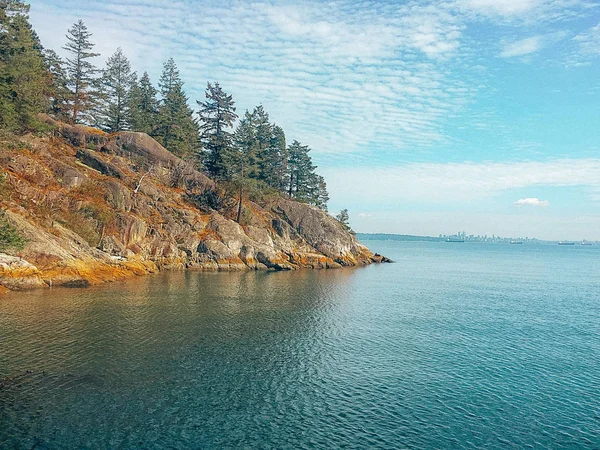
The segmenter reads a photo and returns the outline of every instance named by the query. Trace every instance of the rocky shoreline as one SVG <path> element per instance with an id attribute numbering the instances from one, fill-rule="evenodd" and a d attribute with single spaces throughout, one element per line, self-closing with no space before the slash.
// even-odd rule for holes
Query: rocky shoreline
<path id="1" fill-rule="evenodd" d="M 5 174 L 0 202 L 6 219 L 28 242 L 16 255 L 0 254 L 0 291 L 45 288 L 56 286 L 82 287 L 170 269 L 223 270 L 290 270 L 302 268 L 335 268 L 389 262 L 387 258 L 374 254 L 338 221 L 318 208 L 278 196 L 244 203 L 244 220 L 239 225 L 235 220 L 235 206 L 229 202 L 219 185 L 165 149 L 146 134 L 131 132 L 109 134 L 81 125 L 71 126 L 45 118 L 56 131 L 52 137 L 24 136 L 16 148 L 1 148 L 0 168 Z"/>

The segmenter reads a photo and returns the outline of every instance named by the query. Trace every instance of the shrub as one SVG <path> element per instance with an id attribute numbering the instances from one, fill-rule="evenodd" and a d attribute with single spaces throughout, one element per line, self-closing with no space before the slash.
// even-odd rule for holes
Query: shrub
<path id="1" fill-rule="evenodd" d="M 70 212 L 63 212 L 60 217 L 55 219 L 64 226 L 77 234 L 91 246 L 95 247 L 98 243 L 100 239 L 100 235 L 96 230 L 96 228 L 92 221 L 80 214 L 68 211 Z"/>
<path id="2" fill-rule="evenodd" d="M 7 252 L 12 251 L 16 252 L 22 250 L 28 241 L 28 240 L 21 236 L 17 229 L 11 225 L 6 218 L 3 212 L 0 215 L 0 252 Z"/>
<path id="3" fill-rule="evenodd" d="M 8 178 L 6 174 L 0 172 L 0 199 L 7 199 L 10 195 L 10 189 L 8 183 Z"/>

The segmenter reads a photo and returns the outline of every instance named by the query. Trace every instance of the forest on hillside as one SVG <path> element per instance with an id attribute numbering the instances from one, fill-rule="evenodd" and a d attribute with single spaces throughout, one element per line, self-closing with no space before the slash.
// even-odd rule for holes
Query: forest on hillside
<path id="1" fill-rule="evenodd" d="M 326 210 L 328 197 L 325 180 L 318 174 L 310 156 L 310 147 L 294 140 L 288 145 L 283 129 L 271 121 L 262 104 L 238 116 L 233 98 L 216 82 L 207 82 L 205 98 L 197 101 L 197 111 L 191 108 L 176 63 L 172 58 L 164 63 L 162 74 L 155 87 L 146 71 L 139 76 L 120 47 L 107 60 L 105 68 L 98 68 L 94 63 L 99 54 L 95 53 L 93 36 L 82 20 L 77 21 L 66 33 L 63 49 L 66 58 L 61 58 L 56 51 L 44 47 L 28 19 L 29 5 L 19 0 L 0 0 L 0 141 L 11 134 L 42 133 L 50 131 L 40 116 L 42 112 L 64 122 L 92 126 L 110 133 L 129 130 L 147 133 L 172 152 L 239 194 L 240 212 L 243 192 L 257 191 L 279 193 Z"/>

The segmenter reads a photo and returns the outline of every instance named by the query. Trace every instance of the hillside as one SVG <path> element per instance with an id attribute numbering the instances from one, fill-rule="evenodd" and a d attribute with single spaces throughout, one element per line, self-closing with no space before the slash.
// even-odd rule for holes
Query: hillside
<path id="1" fill-rule="evenodd" d="M 166 269 L 233 270 L 286 270 L 302 268 L 329 268 L 369 264 L 387 259 L 372 253 L 336 220 L 320 209 L 273 194 L 244 202 L 241 224 L 235 222 L 237 202 L 225 189 L 168 151 L 146 134 L 133 132 L 107 133 L 81 125 L 69 125 L 55 121 L 46 116 L 44 120 L 55 130 L 51 135 L 43 137 L 29 135 L 0 142 L 0 168 L 3 174 L 0 200 L 5 220 L 26 242 L 24 248 L 12 255 L 0 254 L 0 284 L 4 289 L 17 290 L 55 286 L 86 286 Z"/>

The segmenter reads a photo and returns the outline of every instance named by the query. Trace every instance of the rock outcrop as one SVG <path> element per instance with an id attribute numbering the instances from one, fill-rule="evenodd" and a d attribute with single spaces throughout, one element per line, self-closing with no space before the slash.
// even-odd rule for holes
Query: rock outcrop
<path id="1" fill-rule="evenodd" d="M 46 118 L 55 129 L 55 136 L 42 138 L 31 136 L 22 137 L 20 148 L 0 148 L 0 169 L 5 175 L 0 191 L 0 202 L 6 220 L 28 240 L 27 245 L 14 256 L 0 254 L 0 287 L 11 290 L 21 290 L 60 285 L 78 287 L 169 269 L 189 268 L 203 270 L 291 270 L 301 268 L 333 268 L 389 261 L 384 257 L 373 254 L 329 214 L 317 208 L 282 197 L 244 202 L 244 219 L 240 225 L 235 220 L 235 201 L 228 199 L 218 185 L 184 161 L 169 152 L 153 139 L 143 133 L 123 132 L 110 135 L 89 127 L 62 124 Z"/>

